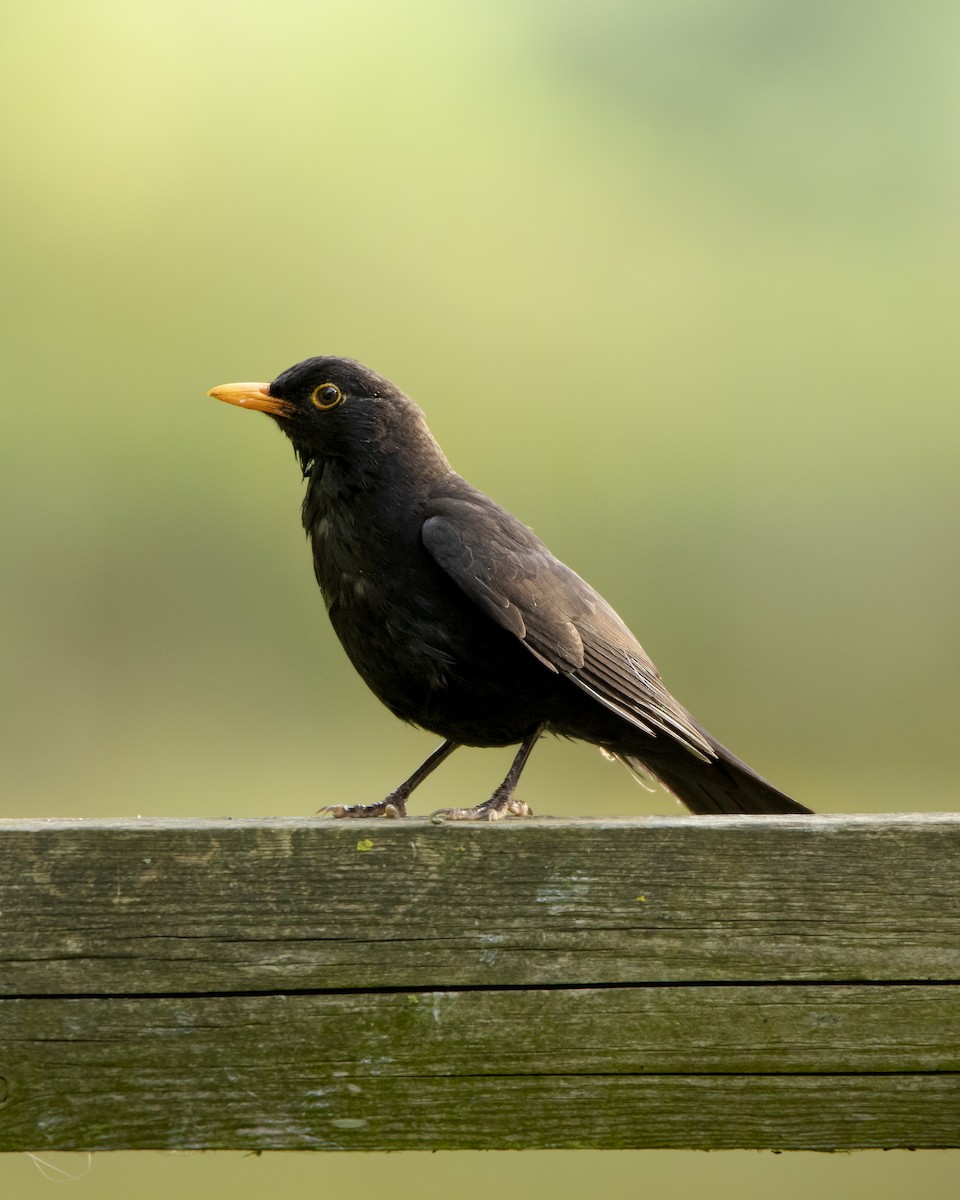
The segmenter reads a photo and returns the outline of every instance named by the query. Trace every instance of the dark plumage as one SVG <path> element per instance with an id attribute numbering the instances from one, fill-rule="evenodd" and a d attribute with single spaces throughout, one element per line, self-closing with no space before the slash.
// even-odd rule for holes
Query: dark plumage
<path id="1" fill-rule="evenodd" d="M 428 429 L 420 408 L 386 379 L 347 358 L 316 357 L 295 365 L 269 384 L 235 384 L 213 389 L 210 396 L 269 414 L 291 440 L 307 481 L 302 520 L 312 545 L 315 571 L 334 628 L 355 668 L 392 713 L 443 736 L 444 743 L 413 776 L 378 804 L 331 808 L 336 816 L 404 815 L 408 795 L 457 745 L 496 746 L 521 743 L 509 776 L 489 800 L 473 809 L 446 810 L 448 816 L 487 819 L 530 811 L 513 796 L 518 776 L 537 738 L 546 731 L 595 743 L 640 776 L 654 775 L 695 813 L 808 813 L 719 744 L 666 690 L 656 669 L 622 620 L 595 590 L 551 554 L 532 531 L 453 471 Z"/>

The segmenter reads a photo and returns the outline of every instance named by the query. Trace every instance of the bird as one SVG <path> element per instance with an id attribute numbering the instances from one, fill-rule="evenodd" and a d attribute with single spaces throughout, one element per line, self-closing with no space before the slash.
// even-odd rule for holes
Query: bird
<path id="1" fill-rule="evenodd" d="M 714 738 L 667 690 L 656 667 L 622 619 L 598 592 L 555 556 L 529 527 L 455 472 L 429 430 L 421 408 L 389 380 L 349 357 L 319 356 L 300 361 L 269 382 L 232 383 L 212 388 L 209 397 L 268 415 L 290 440 L 306 484 L 301 517 L 312 551 L 314 571 L 333 627 L 354 668 L 392 714 L 444 739 L 414 773 L 380 802 L 326 806 L 322 811 L 336 818 L 405 817 L 411 792 L 459 747 L 519 747 L 505 779 L 489 798 L 473 806 L 443 809 L 433 815 L 440 820 L 486 821 L 534 815 L 516 791 L 522 771 L 539 737 L 547 733 L 592 743 L 646 784 L 657 781 L 694 814 L 803 814 L 811 811 L 768 782 Z"/>

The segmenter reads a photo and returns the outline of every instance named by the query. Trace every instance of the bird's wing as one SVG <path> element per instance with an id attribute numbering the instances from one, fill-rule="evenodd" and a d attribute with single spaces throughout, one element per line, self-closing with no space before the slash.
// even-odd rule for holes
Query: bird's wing
<path id="1" fill-rule="evenodd" d="M 649 734 L 665 733 L 702 758 L 713 759 L 716 753 L 690 715 L 665 688 L 656 668 L 622 620 L 594 589 L 551 554 L 531 530 L 479 492 L 475 496 L 437 499 L 422 527 L 422 543 L 436 562 L 488 616 L 518 637 L 526 648 L 551 670 L 564 675 L 585 692 L 630 723 Z"/>

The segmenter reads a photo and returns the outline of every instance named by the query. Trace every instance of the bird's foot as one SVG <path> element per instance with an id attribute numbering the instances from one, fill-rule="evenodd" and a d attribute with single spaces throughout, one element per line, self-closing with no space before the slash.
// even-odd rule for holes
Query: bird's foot
<path id="1" fill-rule="evenodd" d="M 502 795 L 495 793 L 490 799 L 474 807 L 441 809 L 431 814 L 431 819 L 435 824 L 447 821 L 497 821 L 509 816 L 524 818 L 533 816 L 533 812 L 525 802 L 516 798 L 509 794 Z"/>
<path id="2" fill-rule="evenodd" d="M 406 817 L 406 803 L 404 799 L 392 794 L 381 802 L 368 804 L 336 805 L 325 806 L 318 810 L 318 815 L 328 815 L 335 819 L 374 818 L 382 818 L 395 819 Z"/>

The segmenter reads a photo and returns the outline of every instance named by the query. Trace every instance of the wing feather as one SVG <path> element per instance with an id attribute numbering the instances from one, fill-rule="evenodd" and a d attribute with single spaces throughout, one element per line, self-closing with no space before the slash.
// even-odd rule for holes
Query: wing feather
<path id="1" fill-rule="evenodd" d="M 470 489 L 470 495 L 437 498 L 422 528 L 422 543 L 437 563 L 488 616 L 515 635 L 546 667 L 567 677 L 590 696 L 651 737 L 661 733 L 675 739 L 700 759 L 713 759 L 717 754 L 688 712 L 667 691 L 657 670 L 623 621 L 593 588 L 557 559 L 525 525 L 481 494 Z"/>

